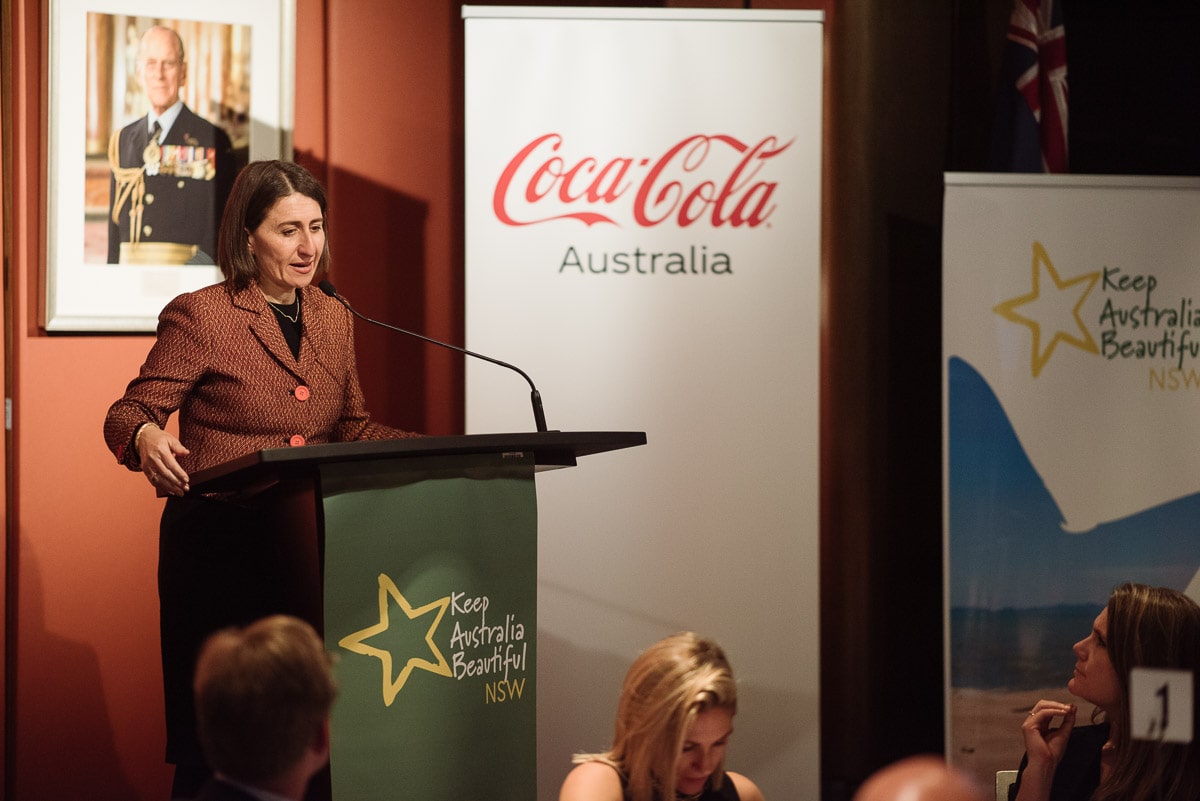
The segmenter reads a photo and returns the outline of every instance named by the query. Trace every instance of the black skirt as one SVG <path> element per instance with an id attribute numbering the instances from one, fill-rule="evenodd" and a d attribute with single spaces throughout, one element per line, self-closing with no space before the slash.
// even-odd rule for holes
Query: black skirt
<path id="1" fill-rule="evenodd" d="M 179 765 L 204 765 L 204 759 L 196 733 L 192 683 L 196 657 L 203 642 L 212 633 L 228 626 L 242 626 L 271 614 L 292 614 L 307 620 L 320 631 L 320 581 L 316 558 L 306 552 L 313 544 L 268 496 L 248 505 L 204 497 L 186 498 L 168 497 L 160 524 L 158 580 L 160 604 L 160 625 L 167 737 L 166 761 Z"/>

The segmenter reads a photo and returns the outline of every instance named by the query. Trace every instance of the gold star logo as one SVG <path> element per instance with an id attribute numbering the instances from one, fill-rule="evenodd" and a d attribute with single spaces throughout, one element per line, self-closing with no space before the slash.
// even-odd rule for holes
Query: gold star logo
<path id="1" fill-rule="evenodd" d="M 1089 293 L 1100 276 L 1100 272 L 1087 273 L 1065 281 L 1060 278 L 1041 242 L 1034 242 L 1032 264 L 1032 292 L 1006 301 L 995 306 L 993 311 L 1014 323 L 1030 327 L 1033 337 L 1033 344 L 1031 353 L 1032 375 L 1036 379 L 1049 360 L 1057 344 L 1062 341 L 1091 353 L 1099 353 L 1098 347 L 1083 322 L 1080 311 Z M 1041 276 L 1045 271 L 1054 285 L 1042 293 Z M 1025 307 L 1022 314 L 1015 311 L 1019 307 Z"/>
<path id="2" fill-rule="evenodd" d="M 379 574 L 379 623 L 346 636 L 339 641 L 339 646 L 355 653 L 378 658 L 382 664 L 382 693 L 385 705 L 390 706 L 415 668 L 425 670 L 449 678 L 452 674 L 449 664 L 435 643 L 433 636 L 449 605 L 450 597 L 444 597 L 418 608 L 413 608 L 394 583 L 386 574 Z M 434 659 L 412 656 L 407 659 L 399 673 L 393 678 L 393 651 L 365 644 L 367 640 L 387 632 L 391 625 L 389 614 L 389 598 L 393 599 L 404 612 L 408 622 L 436 612 L 435 618 L 424 635 L 424 639 Z"/>

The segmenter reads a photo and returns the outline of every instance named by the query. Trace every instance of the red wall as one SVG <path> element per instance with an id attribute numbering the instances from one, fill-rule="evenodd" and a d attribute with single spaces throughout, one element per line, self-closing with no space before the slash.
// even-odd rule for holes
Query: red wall
<path id="1" fill-rule="evenodd" d="M 146 757 L 161 754 L 162 730 L 157 654 L 156 600 L 154 595 L 155 521 L 159 505 L 135 478 L 115 469 L 99 435 L 104 409 L 137 367 L 149 341 L 146 337 L 46 337 L 36 325 L 41 302 L 39 266 L 44 258 L 44 109 L 41 105 L 42 8 L 33 2 L 11 5 L 12 40 L 4 42 L 13 79 L 10 175 L 12 194 L 8 282 L 11 388 L 13 408 L 7 538 L 7 622 L 6 785 L 10 798 L 117 797 L 164 797 L 165 768 Z"/>
<path id="2" fill-rule="evenodd" d="M 14 421 L 8 509 L 6 662 L 5 799 L 115 798 L 157 800 L 168 797 L 171 773 L 164 763 L 156 586 L 157 520 L 162 506 L 141 477 L 116 466 L 100 435 L 104 412 L 136 372 L 152 340 L 149 336 L 48 335 L 38 327 L 44 254 L 45 109 L 42 104 L 46 0 L 18 0 L 5 8 L 12 25 L 3 45 L 12 79 L 12 158 L 4 167 L 12 184 L 9 286 Z M 460 145 L 458 6 L 447 2 L 340 2 L 327 9 L 321 0 L 298 0 L 295 156 L 326 180 L 331 200 L 330 228 L 337 286 L 367 315 L 461 342 Z M 462 425 L 460 364 L 364 330 L 358 343 L 368 398 L 377 416 L 390 423 L 433 433 L 456 433 Z"/>
<path id="3" fill-rule="evenodd" d="M 330 57 L 320 60 L 298 48 L 297 121 L 326 121 L 321 132 L 296 125 L 296 158 L 322 177 L 330 195 L 329 233 L 334 260 L 334 284 L 366 316 L 462 344 L 461 166 L 462 162 L 461 83 L 461 18 L 458 4 L 447 2 L 394 2 L 390 0 L 342 0 L 325 7 L 325 41 Z M 461 357 L 378 328 L 359 326 L 357 333 L 364 389 L 373 411 L 395 425 L 440 434 L 462 431 Z M 302 20 L 305 38 L 319 36 L 317 26 Z"/>

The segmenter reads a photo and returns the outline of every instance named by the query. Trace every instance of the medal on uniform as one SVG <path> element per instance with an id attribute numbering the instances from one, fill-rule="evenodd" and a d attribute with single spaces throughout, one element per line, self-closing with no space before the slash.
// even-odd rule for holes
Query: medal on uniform
<path id="1" fill-rule="evenodd" d="M 151 139 L 150 143 L 146 146 L 143 152 L 143 158 L 146 174 L 151 175 L 157 175 L 159 171 L 159 167 L 162 157 L 162 148 L 155 139 Z"/>

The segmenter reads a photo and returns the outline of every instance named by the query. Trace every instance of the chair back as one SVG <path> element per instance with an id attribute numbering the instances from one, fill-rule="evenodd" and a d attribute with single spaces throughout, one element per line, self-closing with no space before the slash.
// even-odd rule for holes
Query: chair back
<path id="1" fill-rule="evenodd" d="M 996 801 L 1009 801 L 1010 791 L 1016 781 L 1018 774 L 1018 770 L 1002 770 L 996 772 L 995 789 L 995 795 Z"/>

